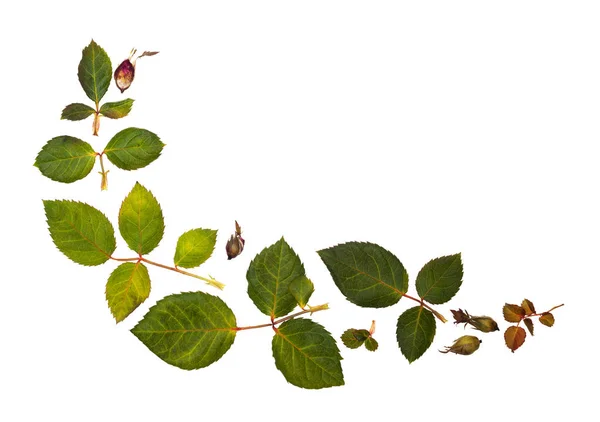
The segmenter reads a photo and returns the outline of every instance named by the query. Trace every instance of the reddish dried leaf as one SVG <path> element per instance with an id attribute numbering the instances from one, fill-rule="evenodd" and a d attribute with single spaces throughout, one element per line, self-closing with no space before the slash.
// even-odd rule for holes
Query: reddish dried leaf
<path id="1" fill-rule="evenodd" d="M 529 318 L 527 318 L 523 320 L 523 321 L 528 330 L 533 337 L 534 334 L 534 330 L 533 321 Z"/>
<path id="2" fill-rule="evenodd" d="M 541 315 L 539 319 L 540 323 L 541 323 L 546 326 L 551 327 L 554 325 L 555 320 L 553 314 L 546 312 Z"/>
<path id="3" fill-rule="evenodd" d="M 518 305 L 510 304 L 505 304 L 503 308 L 503 314 L 506 321 L 511 322 L 520 322 L 522 318 L 526 315 L 524 308 Z"/>
<path id="4" fill-rule="evenodd" d="M 521 305 L 525 311 L 527 315 L 534 314 L 535 314 L 535 308 L 532 302 L 527 299 L 524 299 Z"/>
<path id="5" fill-rule="evenodd" d="M 522 327 L 514 326 L 510 326 L 505 332 L 504 336 L 505 338 L 505 342 L 508 348 L 513 352 L 521 346 L 522 346 L 525 340 L 526 336 L 526 332 Z"/>

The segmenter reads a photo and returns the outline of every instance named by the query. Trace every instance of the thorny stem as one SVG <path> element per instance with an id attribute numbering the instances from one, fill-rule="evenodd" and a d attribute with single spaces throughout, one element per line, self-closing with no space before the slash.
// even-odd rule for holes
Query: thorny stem
<path id="1" fill-rule="evenodd" d="M 158 263 L 147 259 L 141 256 L 134 258 L 115 258 L 111 256 L 110 259 L 121 262 L 129 262 L 133 261 L 140 262 L 145 262 L 145 263 L 169 270 L 195 278 L 205 281 L 208 284 L 221 290 L 222 290 L 226 285 L 218 281 L 213 278 L 206 278 L 196 274 L 191 273 L 187 271 L 183 270 L 178 267 L 173 267 Z"/>
<path id="2" fill-rule="evenodd" d="M 301 315 L 308 313 L 312 313 L 320 311 L 329 309 L 328 303 L 323 305 L 313 306 L 296 313 L 276 320 L 272 318 L 272 322 L 270 323 L 263 324 L 251 326 L 241 327 L 237 327 L 233 329 L 236 331 L 255 329 L 260 328 L 271 327 L 275 330 L 275 326 L 284 322 L 295 318 Z"/>
<path id="3" fill-rule="evenodd" d="M 419 303 L 421 306 L 426 308 L 432 312 L 441 322 L 446 323 L 447 319 L 441 314 L 425 303 L 422 299 L 418 299 L 409 295 L 405 294 L 402 295 L 407 298 L 415 301 Z"/>
<path id="4" fill-rule="evenodd" d="M 103 163 L 103 159 L 104 151 L 100 153 L 96 153 L 96 154 L 99 158 L 99 160 L 101 168 L 101 172 L 98 173 L 101 174 L 102 178 L 101 183 L 101 190 L 107 190 L 108 188 L 108 184 L 107 175 L 109 171 L 105 171 Z"/>

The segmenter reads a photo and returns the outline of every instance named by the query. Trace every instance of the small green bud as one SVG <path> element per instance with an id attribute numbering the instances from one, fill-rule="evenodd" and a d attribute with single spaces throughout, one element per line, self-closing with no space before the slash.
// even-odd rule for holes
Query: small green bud
<path id="1" fill-rule="evenodd" d="M 499 331 L 498 325 L 491 317 L 483 316 L 478 317 L 472 317 L 468 323 L 474 327 L 477 330 L 487 333 L 495 331 Z"/>
<path id="2" fill-rule="evenodd" d="M 451 352 L 457 354 L 466 355 L 470 355 L 474 353 L 479 347 L 482 341 L 474 336 L 466 335 L 457 339 L 452 346 L 446 347 L 446 351 L 439 351 L 442 353 L 446 353 Z"/>

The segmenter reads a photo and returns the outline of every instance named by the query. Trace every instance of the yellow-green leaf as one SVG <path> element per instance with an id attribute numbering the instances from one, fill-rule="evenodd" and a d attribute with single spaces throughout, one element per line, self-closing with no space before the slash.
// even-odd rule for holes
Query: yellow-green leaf
<path id="1" fill-rule="evenodd" d="M 88 97 L 97 105 L 105 94 L 110 84 L 112 76 L 112 70 L 110 58 L 100 46 L 92 40 L 88 46 L 83 49 L 82 58 L 78 67 L 78 77 L 82 87 Z"/>
<path id="2" fill-rule="evenodd" d="M 75 121 L 83 120 L 95 113 L 95 110 L 91 107 L 81 103 L 74 103 L 66 106 L 63 110 L 61 115 L 61 119 Z"/>
<path id="3" fill-rule="evenodd" d="M 38 154 L 34 165 L 40 170 L 43 175 L 55 181 L 66 183 L 71 183 L 86 177 L 91 171 L 95 162 L 96 154 L 91 145 L 77 138 L 65 135 L 51 139 L 42 149 Z"/>
<path id="4" fill-rule="evenodd" d="M 132 99 L 127 99 L 115 102 L 110 102 L 104 103 L 101 107 L 99 111 L 102 115 L 108 118 L 114 119 L 118 119 L 126 116 L 130 113 L 134 100 Z"/>
<path id="5" fill-rule="evenodd" d="M 164 233 L 164 220 L 161 208 L 158 202 L 151 192 L 137 182 L 133 189 L 124 200 L 120 209 L 119 216 L 119 229 L 123 238 L 132 250 L 141 255 L 149 253 L 158 245 L 162 238 Z"/>
<path id="6" fill-rule="evenodd" d="M 110 309 L 117 323 L 123 320 L 129 315 L 142 303 L 148 298 L 150 291 L 150 278 L 146 267 L 140 262 L 128 262 L 120 264 L 111 274 L 106 285 L 106 298 Z"/>
<path id="7" fill-rule="evenodd" d="M 125 170 L 135 170 L 146 166 L 158 158 L 165 144 L 161 142 L 160 138 L 155 134 L 147 130 L 132 127 L 123 130 L 114 135 L 105 148 L 104 151 L 108 159 L 116 166 Z"/>
<path id="8" fill-rule="evenodd" d="M 291 293 L 294 297 L 301 308 L 305 308 L 311 296 L 314 291 L 314 286 L 311 280 L 306 277 L 305 275 L 301 275 L 290 282 L 289 289 Z"/>
<path id="9" fill-rule="evenodd" d="M 344 381 L 339 350 L 333 337 L 324 327 L 309 319 L 300 318 L 286 321 L 277 328 L 271 345 L 276 366 L 282 373 L 288 382 L 299 387 L 309 389 L 318 389 L 343 385 Z"/>
<path id="10" fill-rule="evenodd" d="M 291 282 L 300 276 L 304 275 L 305 271 L 300 259 L 282 237 L 279 241 L 259 253 L 250 264 L 246 276 L 248 283 L 248 294 L 259 310 L 265 314 L 274 318 L 286 315 L 296 307 L 297 303 L 289 288 Z"/>
<path id="11" fill-rule="evenodd" d="M 50 235 L 58 249 L 71 260 L 82 265 L 93 266 L 102 264 L 108 260 L 116 248 L 116 241 L 112 224 L 100 211 L 84 203 L 62 200 L 43 200 Z"/>
<path id="12" fill-rule="evenodd" d="M 229 349 L 235 340 L 236 332 L 236 318 L 232 311 L 220 298 L 201 292 L 193 292 L 170 295 L 157 302 L 131 331 L 142 342 L 156 355 L 165 362 L 183 369 L 189 370 L 203 368 L 220 359 Z"/>
<path id="13" fill-rule="evenodd" d="M 205 262 L 211 256 L 215 246 L 216 241 L 217 231 L 208 229 L 197 228 L 189 231 L 180 236 L 177 243 L 174 259 L 175 265 L 184 268 L 193 268 L 198 266 Z"/>

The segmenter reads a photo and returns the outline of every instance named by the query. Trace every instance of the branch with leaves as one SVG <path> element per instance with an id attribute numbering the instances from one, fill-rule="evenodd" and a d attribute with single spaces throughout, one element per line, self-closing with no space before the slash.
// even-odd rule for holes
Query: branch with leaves
<path id="1" fill-rule="evenodd" d="M 86 266 L 98 266 L 110 260 L 122 262 L 111 274 L 106 285 L 106 298 L 110 309 L 117 322 L 122 321 L 148 298 L 151 286 L 149 274 L 145 264 L 155 266 L 199 279 L 214 287 L 221 289 L 225 286 L 211 277 L 207 278 L 182 270 L 201 266 L 212 254 L 216 241 L 217 231 L 208 229 L 193 229 L 180 236 L 175 249 L 174 266 L 164 265 L 150 260 L 144 257 L 156 248 L 164 235 L 164 220 L 161 207 L 152 193 L 138 183 L 124 200 L 119 213 L 118 221 L 119 231 L 129 247 L 137 256 L 130 258 L 117 258 L 113 256 L 116 246 L 113 226 L 105 215 L 94 207 L 84 203 L 65 200 L 45 200 L 44 205 L 49 231 L 55 245 L 63 254 L 76 263 Z"/>
<path id="2" fill-rule="evenodd" d="M 272 350 L 275 366 L 289 383 L 302 388 L 317 389 L 343 385 L 342 358 L 335 339 L 324 327 L 306 316 L 329 308 L 328 304 L 312 306 L 308 303 L 315 289 L 299 257 L 283 238 L 261 251 L 251 262 L 246 274 L 249 298 L 269 320 L 256 325 L 239 326 L 233 312 L 222 299 L 204 292 L 189 292 L 170 295 L 158 301 L 131 331 L 153 353 L 167 363 L 186 370 L 203 368 L 219 360 L 232 346 L 238 332 L 271 327 L 273 331 Z M 217 230 L 198 228 L 183 233 L 177 241 L 172 265 L 152 261 L 146 257 L 161 243 L 165 227 L 162 209 L 154 195 L 138 182 L 122 202 L 118 215 L 118 230 L 135 256 L 115 257 L 116 242 L 113 225 L 101 211 L 85 203 L 66 200 L 43 200 L 50 235 L 57 248 L 72 261 L 85 266 L 97 266 L 112 260 L 119 263 L 106 282 L 106 298 L 110 311 L 117 322 L 123 321 L 149 297 L 151 286 L 148 266 L 158 267 L 201 280 L 220 290 L 225 286 L 211 277 L 205 277 L 186 271 L 200 266 L 213 255 L 216 242 Z M 433 259 L 422 267 L 415 280 L 416 295 L 409 295 L 409 274 L 397 257 L 379 245 L 365 242 L 350 242 L 317 251 L 340 291 L 351 302 L 361 307 L 380 308 L 392 306 L 404 298 L 418 304 L 399 315 L 396 326 L 396 339 L 401 352 L 410 363 L 420 358 L 432 345 L 436 332 L 436 319 L 444 324 L 447 320 L 434 306 L 447 303 L 456 295 L 462 285 L 463 265 L 460 253 Z M 127 128 L 114 135 L 101 152 L 96 152 L 89 143 L 67 135 L 52 138 L 39 153 L 34 163 L 45 177 L 64 183 L 71 183 L 87 176 L 99 158 L 102 178 L 101 188 L 106 190 L 108 170 L 104 169 L 104 156 L 119 169 L 132 170 L 145 167 L 159 157 L 164 145 L 156 134 L 144 129 Z M 83 51 L 78 74 L 81 85 L 94 107 L 79 103 L 70 104 L 63 110 L 62 119 L 82 120 L 94 115 L 93 134 L 98 135 L 100 117 L 121 118 L 130 114 L 133 99 L 99 105 L 109 87 L 112 72 L 110 59 L 104 50 L 93 41 Z M 542 325 L 551 326 L 555 323 L 552 311 L 564 305 L 556 306 L 545 312 L 537 313 L 532 302 L 524 300 L 521 305 L 505 304 L 503 312 L 506 321 L 517 324 L 509 327 L 504 335 L 507 346 L 513 352 L 524 343 L 526 335 L 521 323 L 533 334 L 533 317 L 538 317 Z M 375 351 L 379 345 L 374 338 L 375 324 L 374 320 L 369 330 L 350 328 L 339 337 L 348 348 Z M 456 324 L 463 323 L 485 334 L 499 331 L 498 324 L 489 316 L 471 316 L 467 311 L 451 310 Z M 115 83 L 122 93 L 129 88 L 134 78 L 137 51 L 133 49 L 129 57 L 118 66 L 114 74 Z M 440 352 L 469 355 L 478 350 L 482 341 L 474 335 L 464 335 Z M 240 225 L 235 221 L 235 232 L 229 239 L 225 248 L 229 260 L 242 254 L 245 244 Z M 152 56 L 157 52 L 145 52 L 137 57 Z"/>
<path id="3" fill-rule="evenodd" d="M 145 129 L 131 127 L 116 133 L 101 152 L 96 152 L 90 144 L 80 139 L 66 135 L 56 137 L 47 142 L 38 155 L 34 164 L 44 176 L 58 182 L 71 183 L 84 178 L 91 172 L 97 157 L 100 159 L 101 190 L 106 190 L 108 186 L 107 176 L 109 171 L 104 168 L 103 156 L 105 156 L 117 167 L 124 170 L 135 170 L 147 166 L 159 157 L 164 146 L 157 135 Z M 98 135 L 100 116 L 117 119 L 127 116 L 131 110 L 134 100 L 128 99 L 116 102 L 104 103 L 100 108 L 99 103 L 109 88 L 112 73 L 111 62 L 106 52 L 93 41 L 83 50 L 78 69 L 78 77 L 85 94 L 94 102 L 95 108 L 79 103 L 69 104 L 62 112 L 61 119 L 76 121 L 85 119 L 94 114 L 93 135 Z M 115 73 L 115 81 L 120 90 L 123 77 L 121 69 L 129 59 L 121 64 Z M 129 85 L 133 80 L 133 72 L 129 76 Z"/>

